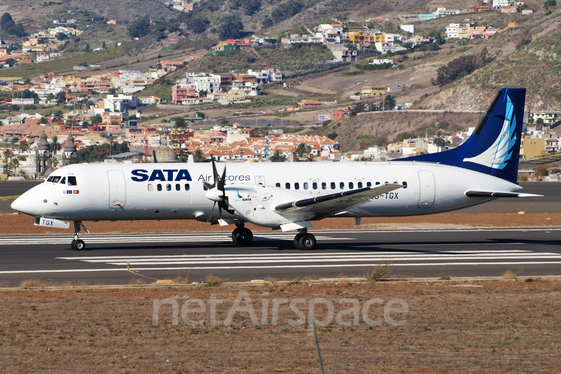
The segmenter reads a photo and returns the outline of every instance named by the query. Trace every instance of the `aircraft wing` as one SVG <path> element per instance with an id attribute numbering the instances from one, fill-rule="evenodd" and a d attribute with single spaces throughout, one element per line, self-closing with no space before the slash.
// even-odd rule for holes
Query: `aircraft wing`
<path id="1" fill-rule="evenodd" d="M 465 192 L 465 196 L 474 197 L 493 197 L 497 198 L 499 197 L 520 198 L 537 197 L 541 197 L 544 195 L 534 194 L 522 193 L 512 192 L 490 191 L 485 191 L 469 190 Z"/>
<path id="2" fill-rule="evenodd" d="M 274 208 L 278 213 L 303 212 L 307 212 L 314 213 L 318 216 L 328 216 L 363 204 L 375 197 L 395 190 L 404 187 L 399 184 L 387 184 L 336 193 L 284 203 L 278 205 Z"/>

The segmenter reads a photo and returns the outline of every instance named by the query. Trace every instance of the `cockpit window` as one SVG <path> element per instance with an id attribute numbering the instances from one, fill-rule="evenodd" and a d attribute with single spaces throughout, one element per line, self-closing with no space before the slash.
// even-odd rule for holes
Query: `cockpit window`
<path id="1" fill-rule="evenodd" d="M 77 184 L 77 180 L 75 176 L 69 176 L 68 179 L 68 185 L 71 186 L 76 186 Z"/>
<path id="2" fill-rule="evenodd" d="M 60 182 L 60 184 L 66 184 L 66 177 L 63 177 Z"/>
<path id="3" fill-rule="evenodd" d="M 46 180 L 53 183 L 58 183 L 60 181 L 61 177 L 62 176 L 48 176 L 50 177 Z"/>

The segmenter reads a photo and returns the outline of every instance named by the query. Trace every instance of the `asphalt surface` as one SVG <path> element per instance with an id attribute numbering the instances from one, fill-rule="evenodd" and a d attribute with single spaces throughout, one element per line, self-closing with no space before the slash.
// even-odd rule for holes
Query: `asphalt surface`
<path id="1" fill-rule="evenodd" d="M 84 235 L 87 245 L 86 250 L 78 252 L 70 250 L 70 236 L 3 236 L 0 240 L 0 284 L 4 286 L 18 286 L 23 280 L 37 279 L 46 283 L 129 284 L 139 279 L 149 282 L 187 276 L 190 281 L 202 281 L 210 274 L 231 281 L 250 281 L 271 277 L 281 280 L 291 280 L 309 276 L 320 278 L 344 275 L 351 277 L 363 276 L 366 270 L 390 261 L 393 277 L 452 277 L 501 276 L 507 269 L 521 277 L 532 276 L 561 275 L 561 229 L 418 230 L 412 231 L 360 231 L 356 230 L 315 232 L 318 244 L 314 251 L 297 251 L 292 245 L 293 233 L 256 233 L 253 246 L 243 248 L 235 246 L 227 233 L 114 235 Z"/>
<path id="2" fill-rule="evenodd" d="M 307 252 L 293 249 L 293 233 L 256 233 L 253 246 L 245 248 L 235 246 L 227 233 L 107 235 L 84 234 L 83 238 L 87 244 L 86 251 L 76 252 L 70 249 L 71 235 L 35 236 L 0 236 L 0 286 L 16 286 L 29 279 L 37 279 L 46 283 L 103 284 L 128 284 L 139 279 L 149 282 L 186 276 L 191 281 L 202 281 L 210 274 L 231 281 L 247 281 L 272 277 L 283 281 L 307 277 L 363 276 L 366 270 L 383 263 L 391 262 L 392 277 L 498 276 L 509 270 L 521 277 L 530 276 L 561 275 L 561 228 L 527 229 L 493 229 L 386 231 L 314 231 L 319 244 L 315 250 Z M 522 211 L 529 213 L 561 213 L 561 185 L 556 183 L 523 183 L 525 192 L 546 195 L 542 198 L 526 199 L 503 199 L 459 211 L 469 213 L 515 213 Z M 16 196 L 34 185 L 30 182 L 0 182 L 0 196 Z M 12 200 L 1 200 L 9 205 Z"/>

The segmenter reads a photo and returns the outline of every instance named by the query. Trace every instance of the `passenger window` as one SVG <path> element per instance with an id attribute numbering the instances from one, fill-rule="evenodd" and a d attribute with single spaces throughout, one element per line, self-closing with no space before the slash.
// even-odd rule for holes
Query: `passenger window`
<path id="1" fill-rule="evenodd" d="M 68 179 L 68 185 L 71 186 L 76 186 L 77 184 L 77 180 L 75 176 L 69 176 Z"/>
<path id="2" fill-rule="evenodd" d="M 171 188 L 171 184 L 166 184 L 166 189 L 167 191 L 171 191 L 172 187 Z"/>
<path id="3" fill-rule="evenodd" d="M 348 185 L 349 189 L 353 189 L 354 187 L 354 183 L 353 182 L 349 182 Z"/>
<path id="4" fill-rule="evenodd" d="M 372 185 L 372 183 L 371 182 L 367 182 L 367 187 L 371 187 Z"/>
<path id="5" fill-rule="evenodd" d="M 340 182 L 340 189 L 345 189 L 345 185 L 344 182 Z"/>
<path id="6" fill-rule="evenodd" d="M 313 182 L 312 184 L 312 188 L 315 190 L 319 189 L 318 188 L 318 186 L 317 182 Z"/>
<path id="7" fill-rule="evenodd" d="M 185 191 L 189 191 L 190 189 L 190 185 L 189 184 L 185 184 L 184 189 L 185 187 Z"/>
<path id="8" fill-rule="evenodd" d="M 148 184 L 148 191 L 153 191 L 153 185 L 152 184 Z"/>
<path id="9" fill-rule="evenodd" d="M 404 181 L 402 183 L 404 189 L 406 189 L 408 184 L 406 183 L 408 182 Z"/>
<path id="10" fill-rule="evenodd" d="M 357 187 L 358 188 L 362 188 L 363 187 L 363 183 L 362 182 L 358 182 Z"/>
<path id="11" fill-rule="evenodd" d="M 326 182 L 322 182 L 322 188 L 323 190 L 327 189 L 327 183 Z"/>
<path id="12" fill-rule="evenodd" d="M 206 191 L 209 189 L 206 184 L 203 184 L 203 190 Z"/>
<path id="13" fill-rule="evenodd" d="M 336 183 L 335 182 L 331 182 L 330 185 L 332 190 L 334 190 L 336 187 Z"/>
<path id="14" fill-rule="evenodd" d="M 162 191 L 162 185 L 161 184 L 157 184 L 157 189 L 158 191 Z"/>
<path id="15" fill-rule="evenodd" d="M 300 189 L 298 188 L 300 187 L 298 182 L 294 183 L 294 189 L 296 190 Z"/>
<path id="16" fill-rule="evenodd" d="M 176 184 L 175 187 L 176 191 L 180 191 L 181 189 L 181 188 L 180 184 Z"/>
<path id="17" fill-rule="evenodd" d="M 286 189 L 290 189 L 290 183 L 286 182 L 288 183 L 285 183 L 285 187 Z"/>
<path id="18" fill-rule="evenodd" d="M 306 182 L 303 183 L 303 188 L 304 190 L 308 190 L 308 183 Z"/>
<path id="19" fill-rule="evenodd" d="M 274 185 L 279 188 L 281 187 L 281 186 L 280 182 L 278 182 Z"/>
<path id="20" fill-rule="evenodd" d="M 380 182 L 376 182 L 376 185 L 380 185 Z"/>
<path id="21" fill-rule="evenodd" d="M 66 177 L 63 177 L 60 182 L 60 184 L 66 184 Z"/>

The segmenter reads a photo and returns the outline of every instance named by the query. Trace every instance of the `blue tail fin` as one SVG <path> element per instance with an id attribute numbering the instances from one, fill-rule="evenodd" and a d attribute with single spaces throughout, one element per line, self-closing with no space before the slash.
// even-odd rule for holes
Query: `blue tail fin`
<path id="1" fill-rule="evenodd" d="M 488 110 L 484 115 L 474 132 L 460 147 L 443 152 L 423 155 L 400 159 L 404 161 L 414 161 L 431 162 L 460 167 L 488 174 L 516 183 L 517 178 L 524 111 L 526 88 L 502 88 Z"/>

